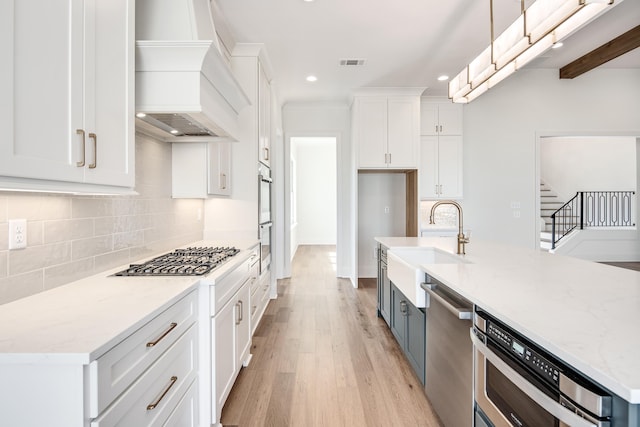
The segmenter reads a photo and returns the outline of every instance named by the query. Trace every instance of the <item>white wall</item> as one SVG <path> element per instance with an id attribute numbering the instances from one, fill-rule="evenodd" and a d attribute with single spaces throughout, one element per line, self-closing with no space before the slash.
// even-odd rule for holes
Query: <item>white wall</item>
<path id="1" fill-rule="evenodd" d="M 304 245 L 335 245 L 337 234 L 337 193 L 336 142 L 335 138 L 309 137 L 291 138 L 292 147 L 296 146 L 296 167 L 297 173 L 296 182 L 297 218 L 298 229 L 297 234 L 297 243 Z"/>
<path id="2" fill-rule="evenodd" d="M 374 251 L 377 246 L 374 238 L 385 236 L 389 237 L 406 235 L 406 175 L 402 173 L 358 173 L 358 277 L 364 278 L 377 276 L 377 260 L 374 256 Z"/>
<path id="3" fill-rule="evenodd" d="M 636 139 L 632 137 L 551 137 L 540 139 L 540 176 L 549 185 L 566 201 L 575 196 L 577 191 L 636 191 Z"/>
<path id="4" fill-rule="evenodd" d="M 464 193 L 465 225 L 474 230 L 471 241 L 467 248 L 471 252 L 474 238 L 500 241 L 534 248 L 538 243 L 537 231 L 539 212 L 538 182 L 539 178 L 538 149 L 538 137 L 545 136 L 589 135 L 631 136 L 640 134 L 640 70 L 623 70 L 595 69 L 573 80 L 559 80 L 557 70 L 520 70 L 464 108 Z M 518 218 L 511 206 L 511 202 L 518 202 L 520 206 Z"/>
<path id="5" fill-rule="evenodd" d="M 319 103 L 288 103 L 283 108 L 284 150 L 282 155 L 284 159 L 290 159 L 290 138 L 308 136 L 314 137 L 323 136 L 336 137 L 337 179 L 337 209 L 338 215 L 337 226 L 337 276 L 353 278 L 352 263 L 353 255 L 352 248 L 356 246 L 350 237 L 354 226 L 353 215 L 355 202 L 350 197 L 354 187 L 351 171 L 352 157 L 350 139 L 350 112 L 347 103 Z M 282 269 L 283 277 L 290 275 L 289 257 L 284 255 L 290 253 L 290 241 L 287 235 L 291 233 L 290 226 L 286 228 L 282 256 L 277 257 L 280 262 L 286 262 Z M 283 165 L 285 175 L 281 191 L 286 195 L 290 189 L 289 161 L 281 161 L 277 164 Z M 286 196 L 281 210 L 284 214 L 284 224 L 290 224 L 290 210 L 289 201 Z"/>

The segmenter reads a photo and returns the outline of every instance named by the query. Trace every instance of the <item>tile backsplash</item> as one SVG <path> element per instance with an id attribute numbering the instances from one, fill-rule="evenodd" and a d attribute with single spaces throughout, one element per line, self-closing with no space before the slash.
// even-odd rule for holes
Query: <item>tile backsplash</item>
<path id="1" fill-rule="evenodd" d="M 442 205 L 437 208 L 434 214 L 434 220 L 435 226 L 457 227 L 458 223 L 458 215 L 457 208 L 449 204 L 445 205 Z M 429 219 L 432 206 L 435 204 L 435 201 L 420 201 L 420 223 L 422 228 L 429 226 Z"/>
<path id="2" fill-rule="evenodd" d="M 203 231 L 202 211 L 204 207 L 201 199 L 171 199 L 171 145 L 136 134 L 136 196 L 84 196 L 0 191 L 0 304 L 40 292 L 194 241 L 202 239 Z M 8 251 L 8 219 L 27 219 L 27 248 Z"/>

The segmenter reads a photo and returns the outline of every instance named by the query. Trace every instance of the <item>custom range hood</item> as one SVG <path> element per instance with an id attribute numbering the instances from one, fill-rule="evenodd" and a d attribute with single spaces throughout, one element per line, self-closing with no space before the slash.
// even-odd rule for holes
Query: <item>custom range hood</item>
<path id="1" fill-rule="evenodd" d="M 209 139 L 234 141 L 238 139 L 238 113 L 249 104 L 249 100 L 236 80 L 221 53 L 213 22 L 209 0 L 136 0 L 136 129 L 162 140 L 174 142 Z"/>

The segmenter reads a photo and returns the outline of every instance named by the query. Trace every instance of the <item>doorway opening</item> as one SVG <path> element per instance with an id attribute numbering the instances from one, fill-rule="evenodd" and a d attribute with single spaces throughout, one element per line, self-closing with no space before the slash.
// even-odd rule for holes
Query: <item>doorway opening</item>
<path id="1" fill-rule="evenodd" d="M 290 152 L 290 246 L 289 261 L 293 258 L 299 246 L 304 245 L 330 245 L 336 247 L 337 240 L 337 137 L 291 137 Z M 336 271 L 335 249 L 329 252 L 333 254 L 332 267 Z"/>
<path id="2" fill-rule="evenodd" d="M 636 221 L 638 202 L 636 194 L 639 179 L 638 166 L 640 152 L 636 136 L 540 136 L 539 141 L 539 189 L 537 195 L 539 202 L 540 217 L 538 221 L 539 241 L 541 250 L 597 261 L 635 261 L 639 259 L 637 250 L 638 232 Z"/>

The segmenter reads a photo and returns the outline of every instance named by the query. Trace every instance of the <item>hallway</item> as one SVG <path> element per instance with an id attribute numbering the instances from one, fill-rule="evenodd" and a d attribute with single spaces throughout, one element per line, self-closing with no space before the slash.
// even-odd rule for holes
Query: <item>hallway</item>
<path id="1" fill-rule="evenodd" d="M 293 261 L 291 279 L 278 280 L 278 298 L 271 301 L 253 339 L 252 349 L 253 359 L 247 368 L 242 369 L 222 412 L 222 422 L 225 427 L 270 426 L 415 426 L 434 427 L 438 425 L 423 390 L 387 326 L 376 314 L 376 284 L 374 279 L 361 280 L 359 289 L 354 289 L 348 280 L 335 278 L 335 246 L 300 246 Z"/>

